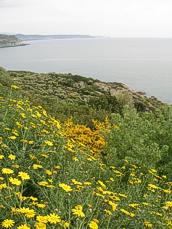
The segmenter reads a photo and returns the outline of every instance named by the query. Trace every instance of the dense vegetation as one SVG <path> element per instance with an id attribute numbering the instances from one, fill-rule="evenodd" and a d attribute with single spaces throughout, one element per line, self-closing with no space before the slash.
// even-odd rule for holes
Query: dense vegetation
<path id="1" fill-rule="evenodd" d="M 91 79 L 93 78 L 87 78 L 76 75 L 66 74 L 55 74 L 57 73 L 42 74 L 20 71 L 10 71 L 9 73 L 10 77 L 25 93 L 33 101 L 39 105 L 42 105 L 48 111 L 55 116 L 61 119 L 65 119 L 71 116 L 77 121 L 87 124 L 94 118 L 102 120 L 108 115 L 110 117 L 112 113 L 122 113 L 122 110 L 125 105 L 134 106 L 138 111 L 142 111 L 153 110 L 162 103 L 153 98 L 148 98 L 141 94 L 131 90 L 126 86 L 120 83 L 107 83 Z"/>
<path id="2" fill-rule="evenodd" d="M 54 228 L 89 228 L 93 229 L 102 228 L 118 228 L 137 229 L 148 228 L 172 228 L 172 189 L 172 108 L 157 101 L 145 98 L 127 90 L 127 95 L 118 93 L 114 96 L 100 91 L 100 104 L 97 94 L 98 89 L 93 90 L 93 83 L 87 94 L 78 91 L 78 86 L 75 91 L 80 98 L 69 101 L 70 97 L 59 99 L 58 90 L 47 94 L 48 100 L 44 100 L 47 89 L 41 85 L 54 85 L 50 80 L 51 74 L 47 83 L 45 74 L 42 79 L 35 75 L 37 82 L 32 84 L 32 88 L 22 82 L 30 81 L 34 74 L 25 72 L 20 73 L 10 72 L 0 69 L 0 160 L 1 164 L 0 175 L 0 206 L 1 210 L 0 219 L 1 227 L 22 229 L 35 228 L 39 229 Z M 68 80 L 72 81 L 72 75 L 62 82 L 68 84 Z M 79 82 L 84 81 L 89 82 L 85 78 L 79 78 Z M 66 84 L 64 88 L 60 86 L 62 92 L 66 89 Z M 89 101 L 91 93 L 93 103 Z M 38 79 L 42 81 L 39 88 Z M 38 93 L 33 97 L 33 91 Z M 138 108 L 137 103 L 143 104 Z"/>

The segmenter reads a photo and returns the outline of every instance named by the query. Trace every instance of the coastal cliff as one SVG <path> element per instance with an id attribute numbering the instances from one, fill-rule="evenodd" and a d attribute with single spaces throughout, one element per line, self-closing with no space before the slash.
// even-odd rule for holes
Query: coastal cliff
<path id="1" fill-rule="evenodd" d="M 24 95 L 30 97 L 34 104 L 40 104 L 48 110 L 53 115 L 62 119 L 62 120 L 72 116 L 79 122 L 85 123 L 90 123 L 93 118 L 100 120 L 103 120 L 107 116 L 111 116 L 111 114 L 117 113 L 122 114 L 124 107 L 126 106 L 135 108 L 139 112 L 152 111 L 164 104 L 153 97 L 147 97 L 144 93 L 138 92 L 121 83 L 113 82 L 104 82 L 90 78 L 83 77 L 78 75 L 54 73 L 37 73 L 25 71 L 6 71 L 11 81 L 20 87 Z"/>
<path id="2" fill-rule="evenodd" d="M 8 71 L 10 76 L 23 90 L 33 94 L 42 96 L 46 97 L 48 96 L 55 97 L 61 100 L 65 100 L 69 102 L 75 102 L 79 104 L 90 104 L 91 102 L 95 105 L 96 101 L 100 103 L 103 98 L 115 98 L 121 102 L 119 103 L 127 103 L 131 99 L 135 107 L 139 110 L 144 111 L 151 110 L 162 103 L 154 97 L 148 97 L 142 92 L 138 92 L 130 88 L 126 85 L 122 83 L 114 82 L 103 82 L 99 80 L 91 78 L 87 78 L 82 76 L 69 74 L 47 73 L 38 73 L 23 71 Z"/>
<path id="3" fill-rule="evenodd" d="M 21 46 L 25 45 L 23 42 L 14 35 L 10 35 L 0 34 L 0 48 L 8 47 L 12 47 Z"/>
<path id="4" fill-rule="evenodd" d="M 163 103 L 154 97 L 148 97 L 142 92 L 138 92 L 121 83 L 115 82 L 104 82 L 92 78 L 88 78 L 77 75 L 54 73 L 37 73 L 25 71 L 7 71 L 0 67 L 0 84 L 8 86 L 6 90 L 8 90 L 10 84 L 16 84 L 21 89 L 21 93 L 32 101 L 33 104 L 37 105 L 39 104 L 46 108 L 48 112 L 62 120 L 64 120 L 69 117 L 73 116 L 77 122 L 81 122 L 85 124 L 91 123 L 92 118 L 102 120 L 107 116 L 117 113 L 122 114 L 125 106 L 132 107 L 139 112 L 151 112 L 164 105 Z"/>

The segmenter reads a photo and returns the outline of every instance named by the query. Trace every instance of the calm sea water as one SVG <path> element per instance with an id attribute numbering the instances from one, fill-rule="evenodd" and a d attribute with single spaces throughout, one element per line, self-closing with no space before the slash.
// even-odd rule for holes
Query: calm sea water
<path id="1" fill-rule="evenodd" d="M 27 70 L 39 72 L 55 72 L 79 74 L 88 77 L 96 78 L 105 81 L 121 82 L 127 84 L 132 88 L 139 91 L 145 91 L 149 96 L 153 95 L 166 102 L 172 103 L 172 39 L 122 39 L 118 38 L 112 39 L 104 39 L 82 39 L 34 41 L 29 43 L 31 45 L 12 48 L 6 48 L 0 49 L 0 65 L 8 69 L 19 70 Z"/>

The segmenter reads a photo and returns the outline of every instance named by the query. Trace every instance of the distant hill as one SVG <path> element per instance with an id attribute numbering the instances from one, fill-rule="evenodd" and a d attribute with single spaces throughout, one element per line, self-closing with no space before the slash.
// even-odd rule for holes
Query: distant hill
<path id="1" fill-rule="evenodd" d="M 0 34 L 0 48 L 7 47 L 11 47 L 27 45 L 28 44 L 23 43 L 24 41 L 39 40 L 44 40 L 61 39 L 83 39 L 96 38 L 95 36 L 85 35 L 36 35 L 38 34 L 33 35 L 17 34 L 13 35 L 7 34 Z"/>
<path id="2" fill-rule="evenodd" d="M 12 47 L 24 45 L 21 40 L 14 35 L 10 35 L 0 34 L 0 48 L 7 47 Z"/>
<path id="3" fill-rule="evenodd" d="M 18 34 L 14 35 L 19 39 L 23 41 L 36 40 L 40 40 L 55 39 L 70 39 L 85 38 L 96 38 L 96 37 L 88 35 L 35 35 L 37 34 L 33 35 Z"/>
<path id="4" fill-rule="evenodd" d="M 107 83 L 90 78 L 83 77 L 78 75 L 54 73 L 37 73 L 25 71 L 7 71 L 0 67 L 0 95 L 9 90 L 11 85 L 14 84 L 20 87 L 22 95 L 27 97 L 35 105 L 41 105 L 52 115 L 63 121 L 72 116 L 77 123 L 81 123 L 89 125 L 92 125 L 92 119 L 100 120 L 101 121 L 108 117 L 116 113 L 122 114 L 125 106 L 136 108 L 135 109 L 140 113 L 147 111 L 151 112 L 165 105 L 153 97 L 148 98 L 144 93 L 134 91 L 122 83 L 112 82 Z M 2 92 L 2 84 L 5 92 Z"/>
<path id="5" fill-rule="evenodd" d="M 82 115 L 93 118 L 93 116 L 99 119 L 99 116 L 103 118 L 103 112 L 105 115 L 109 115 L 112 113 L 121 112 L 125 104 L 136 107 L 137 111 L 151 111 L 163 104 L 154 97 L 150 98 L 146 97 L 143 93 L 137 92 L 131 89 L 124 84 L 115 82 L 109 83 L 104 82 L 90 78 L 86 78 L 78 75 L 54 73 L 38 73 L 23 71 L 8 71 L 9 78 L 11 79 L 13 83 L 19 86 L 31 99 L 34 103 L 38 100 L 37 104 L 40 104 L 47 108 L 51 114 L 60 116 L 61 113 L 76 116 L 78 121 Z M 61 103 L 63 106 L 59 107 Z M 91 110 L 93 113 L 89 114 Z"/>

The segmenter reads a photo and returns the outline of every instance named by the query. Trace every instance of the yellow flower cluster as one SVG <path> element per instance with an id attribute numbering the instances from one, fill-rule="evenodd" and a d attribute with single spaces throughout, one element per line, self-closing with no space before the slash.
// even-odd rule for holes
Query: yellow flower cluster
<path id="1" fill-rule="evenodd" d="M 92 129 L 83 125 L 74 124 L 72 120 L 68 120 L 63 123 L 51 116 L 40 106 L 32 106 L 28 100 L 15 99 L 10 97 L 0 101 L 1 111 L 4 117 L 5 121 L 0 129 L 0 161 L 1 165 L 0 174 L 0 228 L 30 229 L 67 228 L 88 228 L 92 229 L 117 228 L 172 228 L 172 182 L 166 180 L 166 176 L 160 176 L 154 168 L 145 169 L 131 163 L 126 160 L 121 162 L 122 166 L 116 166 L 115 162 L 111 164 L 101 160 L 101 157 L 96 157 L 106 146 L 106 138 L 111 129 L 120 127 L 110 125 L 107 119 L 103 122 L 93 121 L 95 128 Z M 13 90 L 18 88 L 12 87 Z"/>
<path id="2" fill-rule="evenodd" d="M 76 124 L 73 123 L 72 119 L 70 119 L 66 121 L 64 125 L 64 130 L 63 135 L 67 137 L 69 140 L 68 145 L 67 143 L 66 148 L 71 152 L 75 145 L 76 144 L 82 148 L 86 148 L 85 147 L 91 151 L 93 155 L 101 152 L 104 148 L 106 144 L 106 141 L 104 135 L 110 129 L 106 129 L 103 127 L 105 127 L 107 120 L 105 123 L 101 124 L 97 122 L 95 123 L 96 127 L 95 129 L 92 129 L 84 125 Z M 99 124 L 100 126 L 97 125 Z"/>

